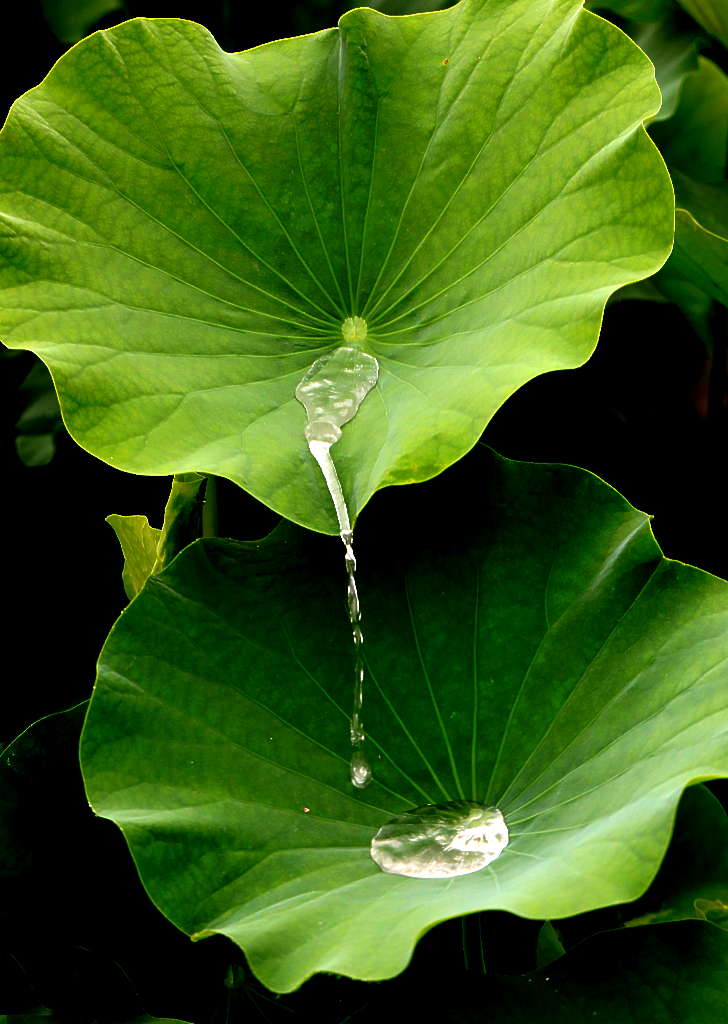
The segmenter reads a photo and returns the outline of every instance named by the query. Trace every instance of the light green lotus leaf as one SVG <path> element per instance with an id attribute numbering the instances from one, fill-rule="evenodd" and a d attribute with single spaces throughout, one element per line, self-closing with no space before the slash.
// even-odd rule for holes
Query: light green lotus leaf
<path id="1" fill-rule="evenodd" d="M 152 527 L 145 515 L 134 515 L 128 516 L 113 514 L 106 517 L 106 521 L 113 529 L 120 544 L 124 560 L 122 579 L 127 597 L 132 600 L 143 586 L 149 576 L 162 570 L 187 545 L 202 535 L 202 518 L 203 500 L 206 490 L 207 478 L 200 473 L 176 474 L 172 481 L 169 497 L 165 506 L 162 529 Z"/>
<path id="2" fill-rule="evenodd" d="M 124 559 L 122 579 L 126 595 L 131 601 L 141 589 L 153 570 L 157 559 L 158 547 L 161 530 L 151 526 L 145 515 L 126 515 L 112 514 L 106 517 L 106 521 L 112 528 L 119 542 Z"/>
<path id="3" fill-rule="evenodd" d="M 452 503 L 430 523 L 424 494 L 412 498 L 402 534 L 359 547 L 368 672 L 364 708 L 375 781 L 362 793 L 349 785 L 348 715 L 352 688 L 351 640 L 344 610 L 341 547 L 286 525 L 258 544 L 199 540 L 149 583 L 118 621 L 104 649 L 82 740 L 82 766 L 93 809 L 121 825 L 151 899 L 180 927 L 197 938 L 222 932 L 241 946 L 258 978 L 275 991 L 292 990 L 316 970 L 379 980 L 403 970 L 421 933 L 446 918 L 494 907 L 537 919 L 555 919 L 635 898 L 647 888 L 665 852 L 679 795 L 690 781 L 728 774 L 728 583 L 661 556 L 645 516 L 597 478 L 579 469 L 507 462 L 480 450 L 463 490 L 446 479 Z M 451 879 L 420 879 L 382 873 L 370 857 L 369 844 L 380 825 L 408 807 L 464 797 L 498 804 L 506 817 L 512 840 L 500 858 L 478 872 Z"/>
<path id="4" fill-rule="evenodd" d="M 0 331 L 8 346 L 35 350 L 52 370 L 69 431 L 83 447 L 115 466 L 144 475 L 200 471 L 229 478 L 293 521 L 331 533 L 337 526 L 320 472 L 304 445 L 305 414 L 293 391 L 311 361 L 342 344 L 341 324 L 350 314 L 365 317 L 370 331 L 363 345 L 381 361 L 380 381 L 336 446 L 336 462 L 353 515 L 379 487 L 430 478 L 469 450 L 502 402 L 525 381 L 544 371 L 581 364 L 595 347 L 604 302 L 616 288 L 654 272 L 666 258 L 672 240 L 672 194 L 666 171 L 642 124 L 660 105 L 659 93 L 647 57 L 613 25 L 583 9 L 579 0 L 466 0 L 450 10 L 398 19 L 360 8 L 343 15 L 338 28 L 272 43 L 236 55 L 223 52 L 202 26 L 178 20 L 134 20 L 87 38 L 61 59 L 42 84 L 15 103 L 0 139 Z"/>

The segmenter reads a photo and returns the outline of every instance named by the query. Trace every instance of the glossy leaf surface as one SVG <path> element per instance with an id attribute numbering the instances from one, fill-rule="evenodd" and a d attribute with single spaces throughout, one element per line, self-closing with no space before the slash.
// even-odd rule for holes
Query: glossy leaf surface
<path id="1" fill-rule="evenodd" d="M 152 900 L 180 927 L 199 938 L 220 931 L 241 945 L 259 979 L 274 990 L 289 991 L 317 970 L 370 979 L 392 976 L 404 968 L 419 935 L 441 919 L 495 907 L 529 917 L 555 919 L 635 898 L 648 886 L 664 853 L 680 792 L 691 780 L 728 774 L 728 584 L 660 555 L 646 517 L 594 476 L 576 469 L 509 462 L 478 451 L 478 474 L 459 492 L 455 470 L 448 475 L 449 512 L 430 523 L 420 495 L 401 535 L 368 550 L 360 541 L 360 582 L 369 672 L 364 707 L 376 782 L 360 794 L 348 782 L 348 720 L 352 671 L 339 546 L 285 526 L 257 545 L 203 540 L 186 549 L 164 573 L 153 578 L 121 618 L 105 646 L 82 743 L 82 761 L 89 797 L 96 812 L 121 824 Z M 483 871 L 445 881 L 382 874 L 369 856 L 369 842 L 380 825 L 408 807 L 464 797 L 498 804 L 508 821 L 512 844 Z"/>
<path id="2" fill-rule="evenodd" d="M 668 255 L 672 231 L 671 189 L 663 166 L 641 124 L 661 103 L 649 61 L 622 33 L 572 0 L 466 0 L 450 10 L 399 19 L 361 8 L 345 14 L 337 28 L 228 55 L 199 24 L 173 20 L 134 20 L 86 39 L 61 59 L 43 83 L 15 103 L 0 141 L 2 291 L 0 328 L 9 346 L 34 350 L 51 367 L 70 433 L 90 452 L 127 471 L 160 475 L 200 470 L 232 479 L 284 516 L 317 530 L 336 531 L 323 479 L 305 447 L 303 410 L 294 397 L 295 386 L 313 360 L 340 344 L 343 318 L 357 314 L 370 324 L 365 347 L 380 360 L 380 382 L 336 447 L 337 466 L 354 516 L 380 486 L 430 478 L 469 450 L 501 403 L 526 380 L 547 370 L 581 364 L 595 346 L 604 302 L 616 288 L 654 272 Z"/>

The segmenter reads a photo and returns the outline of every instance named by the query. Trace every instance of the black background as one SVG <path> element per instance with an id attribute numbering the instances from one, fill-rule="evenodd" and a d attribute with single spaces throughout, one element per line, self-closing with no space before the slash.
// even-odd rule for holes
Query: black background
<path id="1" fill-rule="evenodd" d="M 44 1004 L 70 1022 L 125 1021 L 143 1010 L 208 1024 L 229 1020 L 288 1020 L 305 1012 L 320 1021 L 363 1020 L 388 989 L 328 978 L 316 979 L 295 996 L 277 1000 L 250 979 L 238 950 L 221 938 L 193 945 L 148 904 L 115 826 L 93 818 L 85 804 L 74 749 L 80 718 L 78 714 L 59 731 L 48 730 L 48 757 L 29 752 L 14 819 L 27 856 L 26 871 L 0 905 L 0 1012 L 24 1012 Z M 566 462 L 589 468 L 621 491 L 635 506 L 654 515 L 654 532 L 667 555 L 728 576 L 726 516 L 726 383 L 724 310 L 715 313 L 713 356 L 673 306 L 631 301 L 609 306 L 597 353 L 579 370 L 547 374 L 529 383 L 501 408 L 483 438 L 504 455 L 538 461 Z M 126 475 L 99 462 L 62 435 L 55 459 L 46 467 L 28 468 L 16 457 L 14 425 L 24 401 L 17 390 L 34 358 L 21 354 L 0 359 L 0 464 L 2 468 L 3 694 L 0 716 L 0 748 L 35 719 L 88 698 L 99 648 L 125 601 L 120 579 L 121 559 L 116 540 L 103 518 L 110 513 L 144 513 L 158 526 L 170 481 Z M 129 1 L 124 10 L 103 20 L 104 27 L 130 16 L 182 16 L 203 22 L 227 50 L 243 49 L 270 39 L 333 25 L 344 6 L 324 0 L 268 4 Z M 13 7 L 18 17 L 10 33 L 5 25 L 0 103 L 5 111 L 16 97 L 42 79 L 64 48 L 48 29 L 37 0 Z M 464 970 L 460 922 L 436 928 L 420 945 L 414 963 L 393 993 L 429 992 L 425 978 L 453 977 Z M 479 915 L 476 949 L 483 932 L 491 969 L 528 970 L 534 966 L 536 926 L 504 915 Z M 263 535 L 276 518 L 235 487 L 221 483 L 221 534 L 246 538 Z M 361 516 L 359 531 L 369 544 L 368 524 L 397 523 L 401 492 L 395 488 L 380 492 Z M 447 478 L 422 487 L 422 512 L 436 517 L 437 503 L 447 499 Z"/>

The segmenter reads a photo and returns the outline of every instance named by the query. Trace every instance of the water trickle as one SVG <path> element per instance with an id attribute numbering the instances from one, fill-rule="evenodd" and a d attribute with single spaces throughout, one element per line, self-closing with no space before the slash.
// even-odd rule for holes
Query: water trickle
<path id="1" fill-rule="evenodd" d="M 379 369 L 377 359 L 363 351 L 356 345 L 367 337 L 367 324 L 361 317 L 347 317 L 341 325 L 342 338 L 347 343 L 313 363 L 296 388 L 295 395 L 304 407 L 308 417 L 305 434 L 309 449 L 321 469 L 335 508 L 341 539 L 345 548 L 345 563 L 347 575 L 347 605 L 354 647 L 354 688 L 352 716 L 350 722 L 350 739 L 352 747 L 350 778 L 354 787 L 363 788 L 371 781 L 372 771 L 363 748 L 366 738 L 362 720 L 364 670 L 361 613 L 355 576 L 356 560 L 353 549 L 353 535 L 348 510 L 331 452 L 331 446 L 341 438 L 341 428 L 354 417 L 367 395 L 377 382 Z"/>
<path id="2" fill-rule="evenodd" d="M 385 872 L 417 878 L 445 878 L 468 874 L 480 870 L 498 857 L 507 846 L 509 839 L 508 829 L 502 814 L 497 808 L 470 801 L 458 800 L 447 803 L 421 806 L 399 815 L 380 828 L 371 841 L 370 852 L 374 861 Z"/>

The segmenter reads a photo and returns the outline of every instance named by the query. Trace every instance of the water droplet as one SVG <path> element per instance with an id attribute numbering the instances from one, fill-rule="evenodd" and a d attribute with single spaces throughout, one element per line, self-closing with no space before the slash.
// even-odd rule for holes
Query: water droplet
<path id="1" fill-rule="evenodd" d="M 345 551 L 345 565 L 347 576 L 347 607 L 354 649 L 354 685 L 353 708 L 350 726 L 350 739 L 353 750 L 350 769 L 351 783 L 358 788 L 364 788 L 372 780 L 372 770 L 362 750 L 366 737 L 361 718 L 363 701 L 364 663 L 362 651 L 364 640 L 361 624 L 361 611 L 355 576 L 357 565 L 353 549 L 353 535 L 347 506 L 330 449 L 341 436 L 341 428 L 354 417 L 369 392 L 377 383 L 379 370 L 378 361 L 352 344 L 347 344 L 314 362 L 296 388 L 295 395 L 304 407 L 308 418 L 305 433 L 309 449 L 320 468 L 333 502 Z M 341 326 L 342 337 L 349 343 L 363 342 L 367 336 L 367 324 L 361 317 L 346 317 Z"/>
<path id="2" fill-rule="evenodd" d="M 502 814 L 497 808 L 470 801 L 459 800 L 441 804 L 430 804 L 415 808 L 397 816 L 380 828 L 371 841 L 370 852 L 374 861 L 385 872 L 419 878 L 445 878 L 468 874 L 479 870 L 497 858 L 507 846 L 509 839 L 508 829 Z"/>
<path id="3" fill-rule="evenodd" d="M 350 768 L 350 775 L 351 783 L 357 788 L 363 789 L 372 781 L 372 770 L 363 751 L 359 749 L 355 749 L 352 754 Z"/>
<path id="4" fill-rule="evenodd" d="M 314 362 L 296 387 L 295 396 L 304 407 L 309 418 L 304 432 L 308 442 L 317 442 L 331 447 L 341 437 L 341 428 L 356 415 L 364 399 L 377 382 L 379 369 L 377 360 L 354 345 L 347 344 L 341 346 Z M 364 321 L 357 317 L 346 319 L 342 325 L 342 335 L 361 333 L 362 328 L 348 330 L 346 326 L 349 321 L 364 324 L 363 333 L 366 338 L 366 326 Z M 344 526 L 340 523 L 341 530 L 350 528 Z"/>

